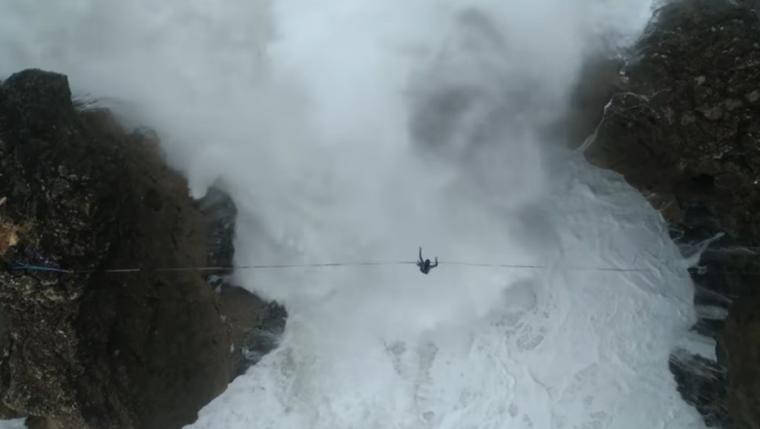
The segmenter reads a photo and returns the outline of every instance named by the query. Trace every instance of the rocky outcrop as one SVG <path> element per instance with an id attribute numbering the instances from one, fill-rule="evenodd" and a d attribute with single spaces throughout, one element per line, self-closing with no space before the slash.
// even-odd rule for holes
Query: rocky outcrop
<path id="1" fill-rule="evenodd" d="M 163 164 L 155 135 L 142 129 L 127 134 L 106 110 L 78 110 L 72 102 L 66 76 L 29 69 L 10 77 L 0 85 L 0 260 L 6 267 L 0 271 L 0 410 L 2 417 L 27 416 L 30 428 L 179 428 L 195 419 L 199 409 L 226 388 L 226 384 L 275 344 L 271 341 L 284 326 L 285 310 L 199 271 L 157 272 L 150 268 L 230 265 L 233 249 L 234 203 L 217 190 L 201 203 L 190 200 L 185 180 Z M 20 269 L 18 265 L 85 270 L 75 273 Z M 103 272 L 105 268 L 145 267 L 145 271 L 134 273 Z"/>
<path id="2" fill-rule="evenodd" d="M 715 237 L 701 257 L 700 268 L 691 271 L 697 290 L 695 301 L 700 319 L 694 330 L 717 339 L 718 362 L 706 362 L 695 356 L 674 356 L 672 367 L 685 399 L 696 405 L 710 426 L 760 429 L 760 258 L 758 252 L 760 245 L 760 20 L 750 1 L 738 2 L 702 0 L 672 2 L 658 10 L 623 66 L 607 80 L 583 83 L 598 93 L 610 92 L 609 104 L 600 103 L 596 111 L 601 119 L 596 129 L 586 129 L 585 156 L 594 164 L 620 172 L 630 184 L 639 189 L 669 222 L 674 239 L 682 245 L 685 253 L 694 252 L 696 244 Z M 576 104 L 585 100 L 576 96 Z"/>

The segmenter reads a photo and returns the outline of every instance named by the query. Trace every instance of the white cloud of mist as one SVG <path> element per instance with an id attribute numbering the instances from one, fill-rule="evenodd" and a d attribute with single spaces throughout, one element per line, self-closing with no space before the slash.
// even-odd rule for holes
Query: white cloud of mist
<path id="1" fill-rule="evenodd" d="M 39 5 L 22 0 L 4 3 L 0 29 L 0 74 L 32 65 L 68 73 L 76 90 L 103 98 L 133 120 L 157 126 L 167 145 L 170 162 L 187 173 L 195 196 L 200 196 L 213 181 L 222 180 L 241 208 L 236 255 L 239 263 L 318 262 L 415 259 L 418 244 L 445 260 L 548 265 L 545 271 L 494 270 L 443 265 L 424 277 L 409 266 L 394 266 L 238 273 L 240 284 L 287 304 L 291 316 L 282 346 L 236 382 L 202 413 L 197 428 L 380 428 L 559 428 L 566 427 L 643 428 L 669 421 L 672 427 L 696 427 L 699 417 L 680 400 L 666 366 L 669 349 L 691 321 L 691 291 L 686 273 L 663 263 L 679 257 L 653 210 L 627 186 L 573 159 L 548 157 L 539 134 L 561 109 L 586 53 L 634 37 L 648 17 L 649 1 L 529 0 L 310 1 L 306 0 L 125 2 L 85 0 Z M 629 265 L 635 261 L 657 267 L 658 273 L 629 275 L 572 271 L 567 267 Z"/>

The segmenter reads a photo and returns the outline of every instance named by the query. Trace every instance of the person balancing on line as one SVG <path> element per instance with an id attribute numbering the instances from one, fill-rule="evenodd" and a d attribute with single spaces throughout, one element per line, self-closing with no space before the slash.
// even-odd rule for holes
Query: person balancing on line
<path id="1" fill-rule="evenodd" d="M 438 260 L 435 256 L 435 263 L 431 265 L 430 259 L 425 259 L 423 260 L 421 247 L 419 247 L 419 258 L 416 265 L 419 267 L 420 271 L 424 274 L 429 274 L 430 270 L 438 266 Z"/>

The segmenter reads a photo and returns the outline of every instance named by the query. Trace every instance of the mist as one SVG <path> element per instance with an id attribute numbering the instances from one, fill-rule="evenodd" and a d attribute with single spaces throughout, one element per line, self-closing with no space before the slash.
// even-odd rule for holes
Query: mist
<path id="1" fill-rule="evenodd" d="M 681 400 L 667 365 L 668 355 L 694 321 L 691 280 L 660 216 L 616 174 L 599 171 L 547 139 L 545 129 L 561 114 L 583 61 L 598 50 L 623 48 L 635 39 L 651 14 L 650 1 L 556 0 L 524 1 L 449 0 L 309 1 L 78 1 L 47 4 L 43 12 L 26 0 L 9 0 L 0 19 L 0 76 L 30 66 L 67 73 L 78 96 L 112 107 L 126 124 L 153 126 L 160 133 L 169 164 L 187 174 L 193 195 L 200 198 L 213 183 L 231 193 L 240 211 L 235 245 L 237 264 L 342 262 L 346 267 L 237 272 L 234 281 L 264 297 L 285 303 L 290 316 L 282 344 L 203 410 L 194 428 L 586 428 L 703 427 L 698 414 Z M 426 277 L 402 262 L 416 259 L 418 246 L 443 262 Z M 458 265 L 453 263 L 524 264 L 542 269 L 504 269 Z M 647 271 L 628 273 L 582 270 L 578 267 L 643 267 Z M 390 263 L 377 266 L 349 266 L 366 261 Z"/>

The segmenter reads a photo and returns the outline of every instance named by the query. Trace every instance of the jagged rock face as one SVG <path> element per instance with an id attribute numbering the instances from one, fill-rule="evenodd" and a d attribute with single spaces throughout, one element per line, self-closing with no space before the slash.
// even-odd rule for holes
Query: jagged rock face
<path id="1" fill-rule="evenodd" d="M 760 237 L 760 225 L 751 221 L 755 210 L 760 207 L 760 187 L 755 183 L 759 177 L 755 174 L 760 168 L 760 148 L 757 144 L 760 128 L 757 118 L 760 111 L 760 94 L 756 68 L 760 63 L 760 23 L 755 15 L 744 9 L 719 2 L 693 1 L 673 4 L 660 10 L 637 46 L 632 62 L 625 68 L 625 86 L 615 93 L 599 128 L 596 141 L 586 152 L 587 158 L 595 163 L 621 172 L 631 184 L 645 192 L 654 200 L 669 204 L 669 219 L 676 223 L 693 224 L 693 218 L 710 216 L 734 237 Z M 729 204 L 742 199 L 742 204 Z"/>
<path id="2" fill-rule="evenodd" d="M 207 260 L 210 265 L 223 267 L 233 265 L 234 259 L 234 245 L 233 240 L 237 213 L 237 209 L 232 198 L 218 187 L 212 187 L 200 202 L 200 209 L 208 223 L 207 231 L 208 251 L 208 256 Z"/>
<path id="3" fill-rule="evenodd" d="M 83 117 L 77 115 L 72 105 L 67 81 L 64 76 L 46 73 L 25 72 L 10 77 L 0 88 L 0 194 L 5 201 L 0 210 L 1 223 L 16 227 L 16 243 L 3 252 L 3 261 L 7 263 L 19 261 L 50 266 L 62 265 L 89 268 L 97 267 L 110 252 L 117 237 L 115 226 L 118 216 L 118 207 L 125 194 L 124 186 L 119 184 L 119 151 L 105 150 L 101 157 L 88 155 L 98 151 Z M 89 280 L 87 275 L 61 277 L 47 273 L 27 275 L 2 271 L 0 275 L 0 297 L 6 321 L 2 367 L 2 403 L 20 415 L 61 416 L 71 425 L 84 424 L 77 383 L 86 370 L 79 357 L 80 346 L 76 328 L 80 302 Z"/>
<path id="4" fill-rule="evenodd" d="M 760 296 L 757 284 L 760 279 L 760 261 L 756 249 L 760 241 L 760 60 L 760 20 L 757 13 L 746 5 L 754 2 L 693 0 L 672 2 L 658 10 L 617 79 L 608 80 L 602 86 L 614 93 L 584 153 L 592 163 L 618 171 L 661 211 L 670 224 L 674 238 L 686 249 L 721 232 L 726 236 L 711 243 L 699 263 L 708 269 L 691 273 L 697 287 L 695 303 L 700 308 L 730 307 L 727 321 L 711 316 L 703 317 L 694 329 L 718 340 L 718 366 L 701 365 L 703 371 L 688 382 L 681 370 L 675 371 L 682 387 L 703 380 L 699 387 L 694 387 L 683 396 L 697 405 L 708 423 L 725 427 L 760 428 Z M 725 393 L 708 385 L 725 379 Z M 694 389 L 711 389 L 711 395 L 693 395 Z"/>
<path id="5" fill-rule="evenodd" d="M 105 110 L 79 111 L 73 106 L 66 76 L 31 70 L 13 75 L 0 85 L 0 259 L 7 267 L 0 271 L 0 352 L 0 409 L 3 417 L 30 416 L 29 426 L 43 428 L 178 428 L 195 420 L 199 409 L 226 388 L 227 383 L 253 361 L 242 356 L 247 339 L 263 329 L 276 334 L 284 325 L 284 309 L 275 305 L 268 305 L 244 290 L 225 286 L 225 290 L 234 290 L 239 298 L 231 304 L 198 272 L 147 272 L 124 274 L 99 272 L 105 268 L 202 266 L 232 259 L 231 235 L 234 228 L 234 204 L 227 199 L 223 216 L 213 203 L 198 204 L 189 198 L 186 181 L 163 164 L 155 140 L 145 133 L 126 134 Z M 92 270 L 96 272 L 71 274 L 10 270 L 17 263 Z M 259 345 L 258 353 L 266 353 L 274 344 Z"/>

